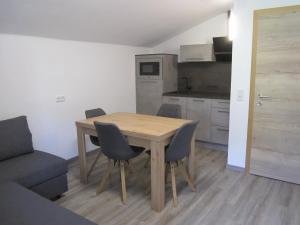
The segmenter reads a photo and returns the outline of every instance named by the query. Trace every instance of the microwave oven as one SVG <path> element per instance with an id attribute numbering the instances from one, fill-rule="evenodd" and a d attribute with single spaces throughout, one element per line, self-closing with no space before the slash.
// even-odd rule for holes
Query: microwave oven
<path id="1" fill-rule="evenodd" d="M 147 55 L 143 55 L 136 58 L 136 69 L 137 79 L 142 79 L 153 80 L 151 79 L 157 80 L 161 80 L 162 78 L 162 57 L 160 56 Z"/>

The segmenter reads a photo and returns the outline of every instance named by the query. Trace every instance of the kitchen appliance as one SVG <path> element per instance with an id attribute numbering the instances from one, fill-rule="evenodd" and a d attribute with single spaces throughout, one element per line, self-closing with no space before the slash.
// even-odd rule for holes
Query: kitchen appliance
<path id="1" fill-rule="evenodd" d="M 211 62 L 215 61 L 213 46 L 212 44 L 196 44 L 192 45 L 181 45 L 180 48 L 180 62 Z"/>
<path id="2" fill-rule="evenodd" d="M 232 60 L 232 41 L 230 41 L 228 37 L 214 37 L 213 39 L 214 53 L 216 57 L 216 60 L 219 61 L 231 62 Z"/>
<path id="3" fill-rule="evenodd" d="M 178 56 L 170 54 L 148 54 L 146 55 L 136 55 L 136 109 L 137 113 L 155 115 L 161 105 L 163 93 L 177 91 L 177 66 Z"/>

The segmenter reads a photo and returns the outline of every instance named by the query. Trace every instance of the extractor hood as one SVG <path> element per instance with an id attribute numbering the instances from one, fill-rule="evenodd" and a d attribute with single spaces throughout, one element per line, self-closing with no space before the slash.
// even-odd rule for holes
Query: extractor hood
<path id="1" fill-rule="evenodd" d="M 213 40 L 214 53 L 217 61 L 221 61 L 230 62 L 232 61 L 232 41 L 230 41 L 228 37 L 214 37 Z"/>

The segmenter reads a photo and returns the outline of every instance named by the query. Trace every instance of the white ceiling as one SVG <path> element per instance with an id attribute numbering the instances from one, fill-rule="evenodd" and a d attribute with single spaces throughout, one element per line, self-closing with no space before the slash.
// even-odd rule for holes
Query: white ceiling
<path id="1" fill-rule="evenodd" d="M 231 6 L 233 0 L 0 0 L 0 33 L 5 33 L 29 35 L 62 39 L 84 41 L 99 42 L 138 46 L 144 46 L 151 47 L 199 23 L 222 12 L 226 12 Z"/>

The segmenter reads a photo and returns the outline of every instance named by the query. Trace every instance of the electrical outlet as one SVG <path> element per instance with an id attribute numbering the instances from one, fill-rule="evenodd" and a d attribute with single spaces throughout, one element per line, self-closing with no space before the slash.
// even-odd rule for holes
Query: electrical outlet
<path id="1" fill-rule="evenodd" d="M 56 103 L 60 103 L 65 102 L 65 96 L 56 96 Z"/>

